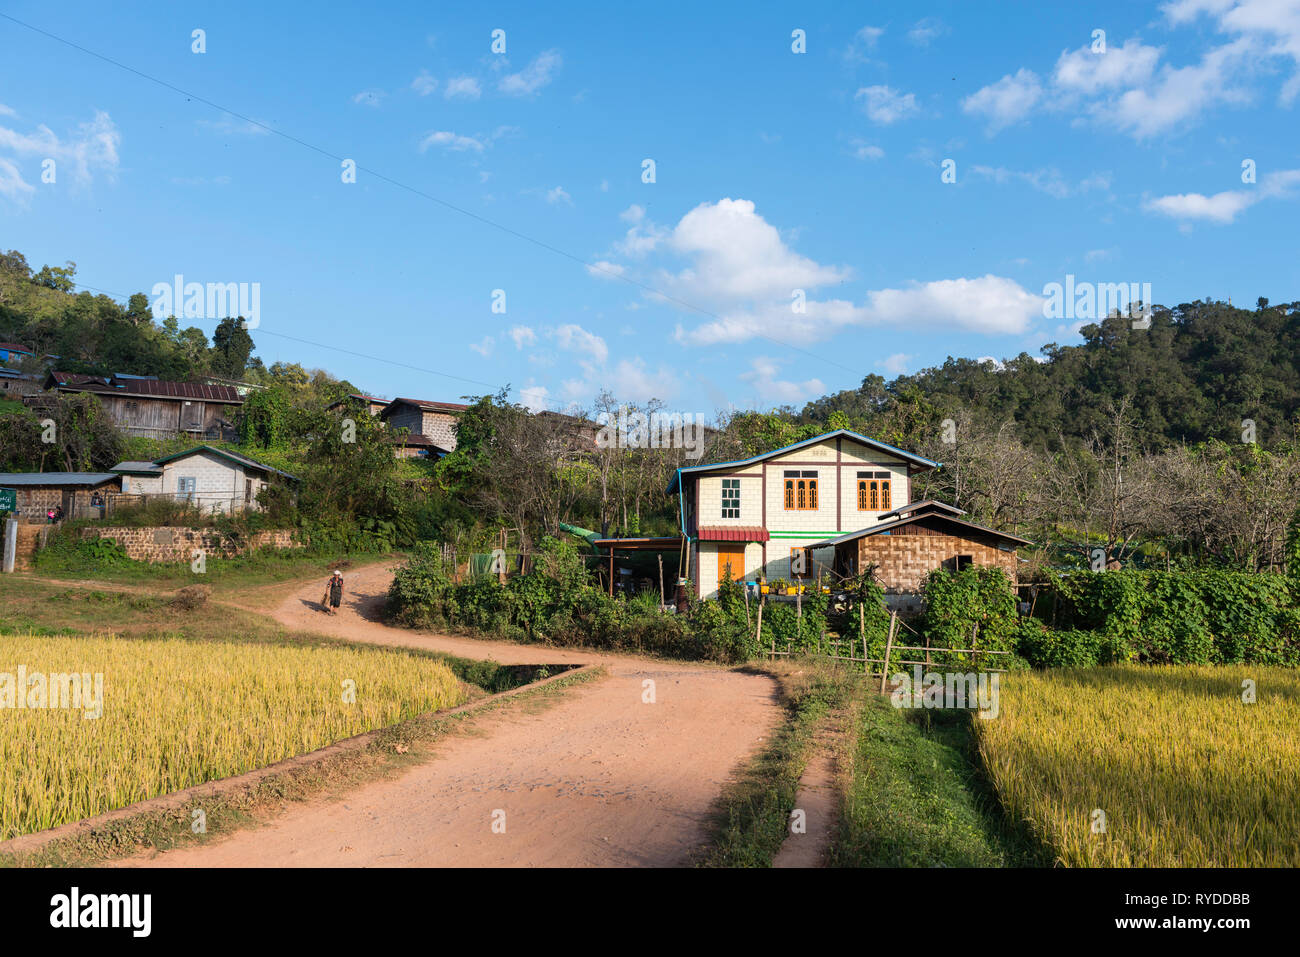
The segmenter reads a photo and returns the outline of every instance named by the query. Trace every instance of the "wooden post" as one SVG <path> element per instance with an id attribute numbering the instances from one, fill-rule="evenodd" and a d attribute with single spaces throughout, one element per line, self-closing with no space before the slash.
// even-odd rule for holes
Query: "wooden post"
<path id="1" fill-rule="evenodd" d="M 756 639 L 756 643 L 761 640 L 761 627 L 764 603 L 765 603 L 765 596 L 761 596 L 757 616 Z M 774 652 L 774 637 L 771 650 Z M 774 653 L 770 657 L 775 658 Z"/>
<path id="2" fill-rule="evenodd" d="M 609 547 L 609 579 L 608 594 L 612 599 L 614 592 L 614 550 L 612 544 Z"/>
<path id="3" fill-rule="evenodd" d="M 750 613 L 750 607 L 749 590 L 746 583 L 742 582 L 746 610 L 747 626 L 753 621 Z"/>
<path id="4" fill-rule="evenodd" d="M 897 617 L 897 612 L 896 610 L 891 613 L 891 618 L 887 640 L 887 645 L 882 670 L 880 686 L 880 692 L 883 694 L 886 690 L 889 667 L 889 662 L 892 650 L 892 643 L 895 632 Z"/>
<path id="5" fill-rule="evenodd" d="M 661 608 L 666 602 L 666 597 L 664 588 L 663 569 L 662 553 L 658 553 L 658 559 L 659 579 L 661 598 Z"/>

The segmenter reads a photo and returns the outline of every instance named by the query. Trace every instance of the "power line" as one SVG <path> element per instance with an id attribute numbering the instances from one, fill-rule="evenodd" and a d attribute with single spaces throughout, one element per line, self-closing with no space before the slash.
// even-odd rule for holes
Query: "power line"
<path id="1" fill-rule="evenodd" d="M 695 304 L 670 295 L 617 271 L 589 261 L 540 239 L 531 236 L 366 167 L 356 165 L 358 170 L 397 188 L 428 200 L 492 228 L 558 255 L 593 271 L 599 272 L 713 320 L 723 321 L 721 316 Z M 321 155 L 342 162 L 346 158 L 287 133 L 85 47 L 9 15 L 0 13 L 1 17 L 18 25 L 141 78 L 241 120 Z M 858 370 L 762 333 L 754 332 L 756 336 L 784 348 L 858 375 Z"/>

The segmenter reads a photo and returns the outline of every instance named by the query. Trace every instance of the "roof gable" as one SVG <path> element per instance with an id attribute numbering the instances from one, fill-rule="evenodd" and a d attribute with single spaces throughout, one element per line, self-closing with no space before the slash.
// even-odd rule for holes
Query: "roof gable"
<path id="1" fill-rule="evenodd" d="M 678 488 L 682 474 L 705 472 L 726 468 L 732 469 L 758 463 L 837 438 L 847 438 L 869 449 L 894 456 L 923 471 L 942 467 L 943 464 L 892 446 L 848 429 L 838 429 L 794 443 L 788 446 L 741 460 L 678 468 L 665 494 L 673 494 Z"/>
<path id="2" fill-rule="evenodd" d="M 221 457 L 244 467 L 280 475 L 294 481 L 300 481 L 296 476 L 229 450 L 221 449 L 206 445 L 200 445 L 188 450 L 154 460 L 154 464 L 160 466 L 198 454 L 207 453 Z"/>

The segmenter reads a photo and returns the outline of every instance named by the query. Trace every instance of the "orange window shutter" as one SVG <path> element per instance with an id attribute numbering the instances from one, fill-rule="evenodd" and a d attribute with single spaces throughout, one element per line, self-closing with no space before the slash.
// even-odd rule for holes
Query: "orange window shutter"
<path id="1" fill-rule="evenodd" d="M 795 508 L 794 481 L 788 479 L 785 483 L 784 508 L 788 510 Z"/>
<path id="2" fill-rule="evenodd" d="M 817 479 L 809 480 L 809 503 L 808 508 L 815 511 L 818 507 L 817 498 Z"/>
<path id="3" fill-rule="evenodd" d="M 883 509 L 888 510 L 891 508 L 891 502 L 890 481 L 885 481 L 881 483 L 881 501 Z"/>
<path id="4" fill-rule="evenodd" d="M 870 508 L 876 511 L 879 507 L 878 484 L 874 481 L 870 483 Z"/>
<path id="5" fill-rule="evenodd" d="M 866 481 L 858 481 L 858 510 L 866 510 L 868 501 L 867 496 Z"/>

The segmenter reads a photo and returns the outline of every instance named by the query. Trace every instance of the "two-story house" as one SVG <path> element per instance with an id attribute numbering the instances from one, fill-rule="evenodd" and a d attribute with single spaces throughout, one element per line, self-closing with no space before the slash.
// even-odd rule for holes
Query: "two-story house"
<path id="1" fill-rule="evenodd" d="M 801 577 L 792 554 L 807 546 L 874 525 L 912 498 L 912 480 L 917 474 L 940 467 L 939 463 L 843 428 L 744 460 L 679 468 L 667 491 L 679 497 L 682 529 L 688 544 L 688 577 L 694 580 L 697 597 L 712 597 L 724 576 L 745 580 L 811 577 L 831 569 L 836 549 L 830 544 L 812 551 Z"/>

